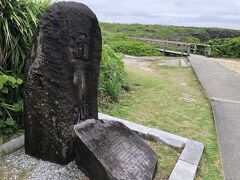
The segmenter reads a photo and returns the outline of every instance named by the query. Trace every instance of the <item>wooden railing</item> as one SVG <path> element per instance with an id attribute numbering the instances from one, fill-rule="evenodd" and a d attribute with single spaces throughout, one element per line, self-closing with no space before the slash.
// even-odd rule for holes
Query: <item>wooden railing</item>
<path id="1" fill-rule="evenodd" d="M 192 54 L 196 54 L 203 55 L 209 57 L 211 53 L 211 49 L 210 45 L 204 44 L 187 43 L 183 42 L 173 41 L 161 40 L 146 38 L 139 38 L 135 37 L 133 38 L 139 40 L 143 41 L 147 41 L 149 43 L 154 45 L 158 50 L 167 54 L 172 54 L 184 56 L 189 56 L 192 52 Z"/>

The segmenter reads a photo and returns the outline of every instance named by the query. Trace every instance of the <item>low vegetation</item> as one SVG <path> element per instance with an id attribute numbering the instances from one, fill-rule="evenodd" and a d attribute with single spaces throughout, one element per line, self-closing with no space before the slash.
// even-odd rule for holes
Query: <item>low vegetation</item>
<path id="1" fill-rule="evenodd" d="M 213 57 L 217 57 L 234 58 L 240 58 L 240 37 L 235 37 L 237 38 L 232 38 L 218 39 L 212 40 L 207 43 L 210 44 L 212 48 L 211 56 Z"/>
<path id="2" fill-rule="evenodd" d="M 20 91 L 19 87 L 22 83 L 22 80 L 18 78 L 14 78 L 13 76 L 7 75 L 1 71 L 0 72 L 0 128 L 1 134 L 6 135 L 16 132 L 17 127 L 17 123 L 20 124 L 21 120 L 21 114 L 23 106 L 23 103 L 20 96 Z M 3 141 L 2 136 L 0 136 L 0 143 Z"/>
<path id="3" fill-rule="evenodd" d="M 36 29 L 38 20 L 41 16 L 44 11 L 50 4 L 52 0 L 37 0 L 39 1 L 31 0 L 1 0 L 0 5 L 0 10 L 1 14 L 0 19 L 0 65 L 6 70 L 13 74 L 18 76 L 22 74 L 22 72 L 26 58 L 30 50 L 31 43 L 32 41 L 32 37 Z"/>
<path id="4" fill-rule="evenodd" d="M 134 40 L 128 37 L 141 37 L 157 39 L 166 40 L 179 41 L 193 43 L 204 43 L 212 45 L 212 51 L 211 56 L 214 57 L 239 58 L 240 56 L 239 52 L 240 44 L 240 30 L 235 30 L 216 28 L 209 28 L 187 27 L 172 26 L 154 25 L 128 24 L 101 23 L 101 27 L 104 34 L 110 37 L 106 39 L 114 50 L 121 53 L 138 56 L 150 55 L 159 55 L 159 53 L 151 46 L 142 41 Z"/>
<path id="5" fill-rule="evenodd" d="M 145 42 L 140 41 L 132 39 L 122 34 L 112 34 L 108 35 L 105 35 L 104 38 L 104 43 L 108 44 L 113 50 L 119 53 L 136 56 L 157 56 L 162 55 L 155 47 L 150 45 Z"/>
<path id="6" fill-rule="evenodd" d="M 157 39 L 168 40 L 178 41 L 189 42 L 206 42 L 213 39 L 226 38 L 231 38 L 240 36 L 240 30 L 235 30 L 216 28 L 211 28 L 191 27 L 175 26 L 153 25 L 131 24 L 106 23 L 101 23 L 101 27 L 103 32 L 108 34 L 113 33 L 120 33 L 125 35 L 128 37 L 144 37 Z"/>
<path id="7" fill-rule="evenodd" d="M 126 87 L 127 85 L 126 75 L 123 62 L 121 56 L 114 51 L 109 45 L 103 45 L 102 58 L 100 69 L 100 73 L 99 96 L 100 100 L 110 101 L 109 100 L 117 101 L 118 99 L 119 94 L 122 89 L 122 87 Z"/>

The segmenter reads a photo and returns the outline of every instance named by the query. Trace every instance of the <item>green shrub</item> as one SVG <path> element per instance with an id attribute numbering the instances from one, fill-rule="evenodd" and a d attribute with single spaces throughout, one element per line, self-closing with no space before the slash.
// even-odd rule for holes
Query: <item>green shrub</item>
<path id="1" fill-rule="evenodd" d="M 6 70 L 10 71 L 14 74 L 20 75 L 22 71 L 26 57 L 29 53 L 33 35 L 36 29 L 38 19 L 42 14 L 46 8 L 50 5 L 51 0 L 1 0 L 0 3 L 0 65 Z"/>
<path id="2" fill-rule="evenodd" d="M 27 57 L 30 51 L 31 44 L 33 35 L 36 29 L 38 20 L 40 18 L 44 11 L 50 4 L 52 0 L 1 0 L 0 3 L 0 64 L 1 68 L 0 73 L 0 144 L 2 141 L 2 137 L 6 137 L 6 135 L 16 132 L 17 124 L 21 124 L 21 117 L 23 106 L 21 95 L 22 95 L 20 86 L 22 83 L 21 77 L 23 77 L 23 69 L 26 57 Z"/>
<path id="3" fill-rule="evenodd" d="M 100 97 L 110 97 L 111 100 L 116 101 L 118 100 L 118 97 L 120 92 L 122 88 L 125 84 L 126 78 L 126 74 L 124 68 L 124 64 L 121 58 L 111 47 L 107 45 L 103 45 L 102 58 L 100 69 L 100 76 L 99 93 Z"/>
<path id="4" fill-rule="evenodd" d="M 157 56 L 162 55 L 155 47 L 148 44 L 144 42 L 138 41 L 127 37 L 121 34 L 115 34 L 108 36 L 104 37 L 104 41 L 105 43 L 110 45 L 113 50 L 119 53 L 136 56 Z"/>
<path id="5" fill-rule="evenodd" d="M 236 58 L 240 58 L 240 37 L 236 37 L 238 38 L 234 38 L 218 39 L 212 40 L 208 42 L 211 46 L 212 50 L 211 55 L 213 57 L 219 57 Z"/>
<path id="6" fill-rule="evenodd" d="M 16 124 L 20 122 L 21 120 L 21 115 L 23 107 L 23 103 L 20 96 L 20 91 L 19 87 L 22 83 L 23 81 L 19 78 L 8 75 L 2 71 L 0 71 L 0 137 L 2 140 L 2 135 L 7 135 L 14 132 L 16 129 Z"/>

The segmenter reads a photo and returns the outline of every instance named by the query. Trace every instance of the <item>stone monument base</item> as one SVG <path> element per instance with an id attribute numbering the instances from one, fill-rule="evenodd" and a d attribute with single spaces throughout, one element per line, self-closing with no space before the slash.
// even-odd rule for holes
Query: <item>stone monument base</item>
<path id="1" fill-rule="evenodd" d="M 157 164 L 157 156 L 155 152 L 134 132 L 121 123 L 119 122 L 106 122 L 99 120 L 90 119 L 74 126 L 75 133 L 76 133 L 74 150 L 76 162 L 80 169 L 84 171 L 91 179 L 100 180 L 104 180 L 121 179 L 128 180 L 126 179 L 137 180 L 149 180 L 153 179 L 156 170 Z"/>

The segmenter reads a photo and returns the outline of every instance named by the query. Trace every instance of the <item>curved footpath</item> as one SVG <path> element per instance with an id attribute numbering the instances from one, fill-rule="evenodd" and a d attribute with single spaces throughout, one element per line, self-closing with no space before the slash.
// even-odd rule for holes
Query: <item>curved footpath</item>
<path id="1" fill-rule="evenodd" d="M 207 57 L 195 55 L 189 56 L 189 60 L 196 74 L 208 96 L 211 101 L 215 122 L 221 154 L 222 162 L 223 164 L 224 176 L 226 180 L 240 180 L 240 74 L 232 71 L 226 68 L 217 62 L 209 59 Z"/>

